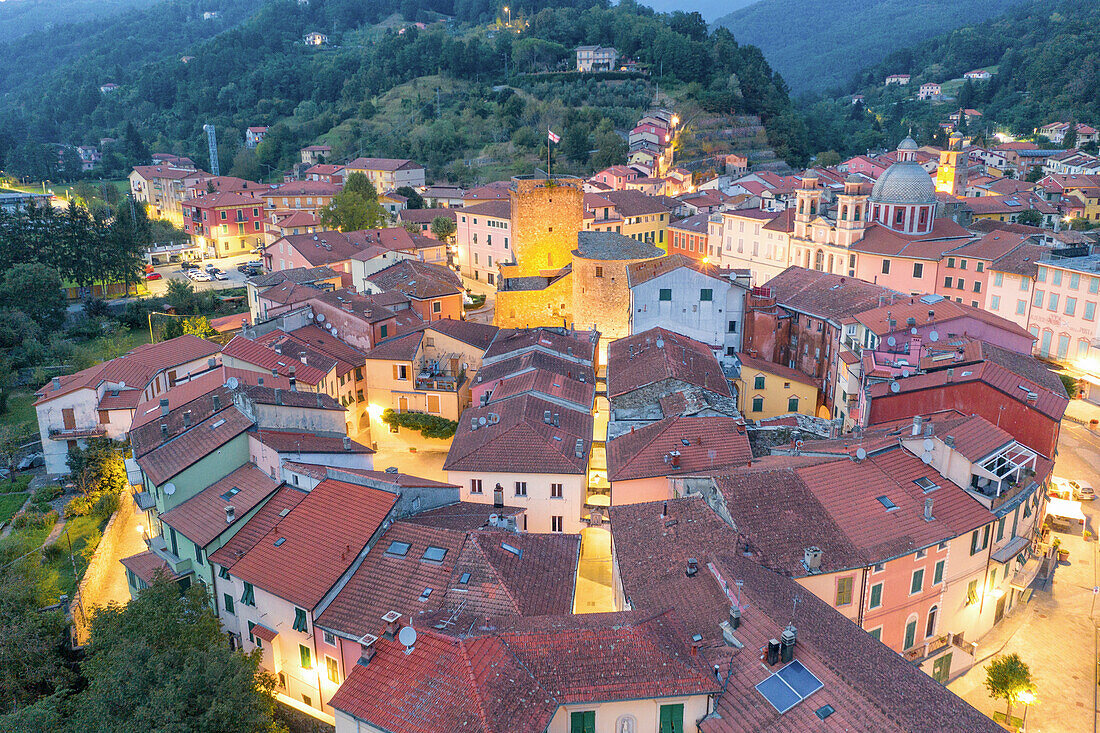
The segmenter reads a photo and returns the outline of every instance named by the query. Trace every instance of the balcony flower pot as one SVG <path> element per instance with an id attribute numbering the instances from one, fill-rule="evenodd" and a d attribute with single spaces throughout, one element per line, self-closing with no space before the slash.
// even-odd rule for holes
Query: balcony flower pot
<path id="1" fill-rule="evenodd" d="M 1059 562 L 1067 562 L 1070 554 L 1069 550 L 1063 549 L 1058 549 L 1058 556 Z"/>

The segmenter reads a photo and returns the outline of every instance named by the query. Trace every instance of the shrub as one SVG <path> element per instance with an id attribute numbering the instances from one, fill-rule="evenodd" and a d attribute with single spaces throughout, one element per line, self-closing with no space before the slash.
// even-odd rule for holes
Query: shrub
<path id="1" fill-rule="evenodd" d="M 105 494 L 96 499 L 92 510 L 95 515 L 106 520 L 118 509 L 120 500 L 118 494 Z"/>
<path id="2" fill-rule="evenodd" d="M 458 422 L 438 416 L 420 412 L 408 412 L 398 413 L 391 408 L 384 411 L 381 418 L 384 423 L 391 426 L 397 426 L 419 431 L 423 437 L 430 438 L 446 439 L 453 437 L 457 429 Z"/>
<path id="3" fill-rule="evenodd" d="M 50 510 L 43 515 L 43 525 L 52 527 L 56 523 L 59 517 L 58 512 L 54 510 Z"/>
<path id="4" fill-rule="evenodd" d="M 84 497 L 76 497 L 65 506 L 64 515 L 67 519 L 70 518 L 87 515 L 92 509 L 92 502 L 88 499 Z"/>
<path id="5" fill-rule="evenodd" d="M 65 550 L 61 547 L 59 543 L 55 542 L 55 543 L 45 546 L 42 551 L 42 555 L 44 560 L 49 563 L 57 562 L 65 556 Z"/>

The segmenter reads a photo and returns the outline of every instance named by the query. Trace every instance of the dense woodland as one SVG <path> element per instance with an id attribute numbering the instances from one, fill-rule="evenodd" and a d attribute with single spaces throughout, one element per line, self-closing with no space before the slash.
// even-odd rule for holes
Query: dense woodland
<path id="1" fill-rule="evenodd" d="M 290 164 L 298 147 L 334 131 L 332 143 L 340 154 L 411 155 L 423 158 L 439 174 L 452 157 L 478 155 L 482 146 L 520 135 L 519 148 L 538 145 L 520 127 L 536 134 L 548 124 L 567 128 L 576 123 L 593 150 L 600 119 L 608 116 L 620 128 L 647 105 L 656 83 L 706 110 L 760 114 L 774 137 L 773 146 L 797 160 L 803 155 L 798 121 L 781 78 L 774 74 L 757 48 L 739 45 L 725 28 L 709 33 L 699 14 L 661 15 L 628 1 L 613 8 L 592 0 L 535 9 L 531 1 L 511 4 L 512 19 L 528 24 L 522 34 L 499 27 L 494 6 L 484 2 L 359 2 L 355 0 L 316 0 L 305 6 L 291 0 L 265 3 L 252 18 L 211 38 L 156 51 L 132 40 L 134 18 L 149 20 L 143 13 L 124 14 L 104 24 L 94 50 L 39 76 L 32 85 L 19 73 L 0 120 L 0 161 L 18 175 L 36 146 L 59 141 L 93 145 L 103 137 L 121 138 L 128 124 L 134 124 L 147 147 L 178 150 L 205 164 L 202 124 L 218 126 L 223 160 L 232 162 L 247 125 L 273 125 L 269 140 L 258 152 L 258 163 L 271 169 Z M 539 83 L 527 75 L 570 67 L 573 46 L 584 43 L 613 45 L 654 72 L 640 87 L 619 79 Z M 174 0 L 157 6 L 187 27 L 196 25 L 194 5 Z M 0 50 L 0 75 L 35 41 L 30 37 Z M 386 93 L 425 77 L 438 77 L 436 86 L 386 101 Z M 397 33 L 392 13 L 431 23 L 427 30 Z M 524 90 L 514 103 L 490 92 L 489 86 L 508 81 Z M 312 48 L 300 42 L 305 33 L 321 29 L 329 35 L 332 47 Z M 220 0 L 229 4 L 223 22 L 248 5 L 244 0 Z M 494 134 L 487 140 L 477 120 L 491 120 Z M 98 88 L 110 80 L 122 88 L 105 95 Z M 370 124 L 376 115 L 388 123 L 380 130 Z M 131 49 L 125 58 L 114 49 L 119 43 Z"/>
<path id="2" fill-rule="evenodd" d="M 847 85 L 857 72 L 884 59 L 890 53 L 952 29 L 999 15 L 1027 0 L 808 0 L 760 0 L 715 21 L 720 25 L 730 28 L 739 41 L 759 46 L 775 69 L 781 73 L 795 93 L 818 92 Z"/>

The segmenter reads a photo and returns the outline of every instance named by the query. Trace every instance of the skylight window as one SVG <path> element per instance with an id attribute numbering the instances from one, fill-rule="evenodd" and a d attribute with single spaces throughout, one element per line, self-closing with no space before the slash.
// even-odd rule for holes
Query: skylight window
<path id="1" fill-rule="evenodd" d="M 459 584 L 464 585 L 468 584 L 471 577 L 471 575 L 468 571 L 461 574 L 459 581 Z"/>
<path id="2" fill-rule="evenodd" d="M 448 551 L 447 549 L 433 546 L 429 546 L 424 552 L 422 558 L 424 560 L 435 562 L 442 562 Z"/>
<path id="3" fill-rule="evenodd" d="M 234 486 L 229 490 L 221 495 L 222 499 L 227 501 L 240 492 L 239 487 Z"/>
<path id="4" fill-rule="evenodd" d="M 924 493 L 927 493 L 938 488 L 938 485 L 930 479 L 926 477 L 922 477 L 915 480 L 914 483 L 921 488 Z"/>
<path id="5" fill-rule="evenodd" d="M 410 548 L 410 544 L 405 542 L 393 541 L 389 546 L 385 552 L 385 554 L 389 555 L 402 557 L 406 556 Z"/>
<path id="6" fill-rule="evenodd" d="M 886 496 L 880 496 L 876 499 L 886 508 L 887 512 L 896 510 L 897 506 Z"/>
<path id="7" fill-rule="evenodd" d="M 523 556 L 522 555 L 522 551 L 521 549 L 507 543 L 501 543 L 501 547 L 506 551 L 519 557 Z"/>
<path id="8" fill-rule="evenodd" d="M 280 537 L 274 542 L 274 546 L 278 547 L 285 543 L 286 539 L 285 537 Z"/>
<path id="9" fill-rule="evenodd" d="M 215 429 L 221 426 L 226 423 L 226 420 L 223 418 L 216 421 L 211 425 L 211 429 Z"/>
<path id="10" fill-rule="evenodd" d="M 420 596 L 418 600 L 422 602 L 427 601 L 427 600 L 431 594 L 433 589 L 430 587 L 426 587 Z"/>

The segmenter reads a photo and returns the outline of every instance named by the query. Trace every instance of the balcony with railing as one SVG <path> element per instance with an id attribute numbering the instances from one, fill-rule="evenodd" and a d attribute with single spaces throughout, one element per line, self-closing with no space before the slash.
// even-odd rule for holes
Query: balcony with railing
<path id="1" fill-rule="evenodd" d="M 106 435 L 106 428 L 102 425 L 84 427 L 75 427 L 49 428 L 49 437 L 53 440 L 69 440 L 81 438 L 99 437 Z"/>
<path id="2" fill-rule="evenodd" d="M 972 656 L 976 653 L 976 643 L 966 642 L 961 634 L 944 633 L 908 649 L 901 653 L 903 657 L 908 662 L 919 665 L 925 661 L 939 655 L 944 650 L 950 646 Z"/>
<path id="3" fill-rule="evenodd" d="M 415 386 L 417 390 L 433 391 L 456 392 L 463 383 L 465 378 L 465 370 L 461 367 L 460 354 L 447 354 L 434 358 L 423 358 L 416 364 Z"/>

